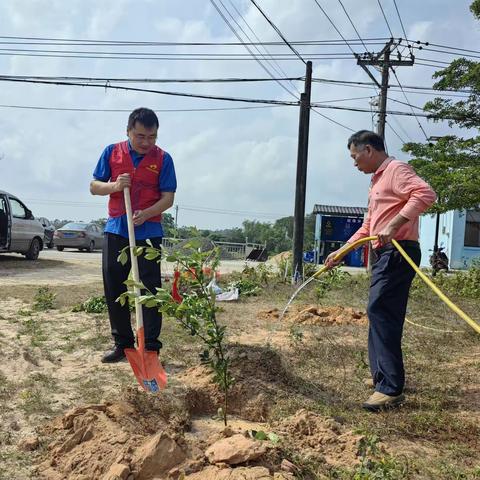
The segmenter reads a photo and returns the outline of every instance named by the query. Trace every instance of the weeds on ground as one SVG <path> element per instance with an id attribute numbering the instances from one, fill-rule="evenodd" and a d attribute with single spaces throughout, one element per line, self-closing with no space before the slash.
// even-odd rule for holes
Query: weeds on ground
<path id="1" fill-rule="evenodd" d="M 327 292 L 334 289 L 341 289 L 346 285 L 347 281 L 351 276 L 349 273 L 339 268 L 334 268 L 325 273 L 318 278 L 316 287 L 315 292 L 317 299 L 324 298 Z"/>
<path id="2" fill-rule="evenodd" d="M 275 278 L 271 267 L 261 264 L 255 267 L 245 266 L 241 273 L 233 273 L 229 275 L 230 281 L 228 284 L 227 289 L 238 288 L 240 296 L 256 296 Z"/>
<path id="3" fill-rule="evenodd" d="M 107 312 L 107 308 L 106 301 L 104 296 L 92 296 L 88 298 L 88 299 L 81 303 L 76 305 L 72 308 L 72 312 L 79 312 L 83 311 L 87 313 L 94 313 L 99 314 Z"/>
<path id="4" fill-rule="evenodd" d="M 48 398 L 45 392 L 40 385 L 32 384 L 29 387 L 22 389 L 19 394 L 20 401 L 19 406 L 27 417 L 39 413 L 43 414 L 47 413 L 48 414 L 52 412 L 51 406 L 48 400 Z"/>
<path id="5" fill-rule="evenodd" d="M 52 292 L 49 287 L 40 287 L 34 297 L 34 302 L 32 307 L 34 311 L 47 311 L 55 308 L 56 293 Z"/>
<path id="6" fill-rule="evenodd" d="M 360 453 L 361 463 L 352 473 L 351 479 L 356 480 L 371 480 L 375 479 L 382 480 L 402 480 L 408 478 L 409 469 L 408 464 L 402 463 L 398 460 L 384 453 L 379 447 L 379 438 L 375 435 L 367 435 L 361 440 Z"/>
<path id="7" fill-rule="evenodd" d="M 0 372 L 0 401 L 4 402 L 3 401 L 11 399 L 12 396 L 16 390 L 14 383 L 9 380 L 4 374 Z"/>
<path id="8" fill-rule="evenodd" d="M 20 327 L 19 328 L 17 336 L 19 337 L 23 335 L 30 337 L 30 344 L 33 346 L 41 346 L 44 341 L 48 340 L 48 336 L 43 329 L 41 324 L 38 318 L 30 312 L 29 315 L 22 318 Z"/>
<path id="9" fill-rule="evenodd" d="M 462 297 L 476 299 L 480 297 L 480 260 L 474 260 L 469 268 L 465 271 L 458 271 L 447 273 L 441 270 L 432 280 L 444 293 Z M 423 295 L 425 291 L 429 288 L 417 275 L 412 285 L 411 294 L 414 297 Z"/>

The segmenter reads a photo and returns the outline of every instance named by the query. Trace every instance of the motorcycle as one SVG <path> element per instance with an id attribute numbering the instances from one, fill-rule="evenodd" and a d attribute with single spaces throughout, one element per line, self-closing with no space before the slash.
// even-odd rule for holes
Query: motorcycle
<path id="1" fill-rule="evenodd" d="M 449 268 L 449 261 L 447 256 L 444 251 L 444 247 L 438 247 L 435 251 L 435 248 L 429 258 L 429 261 L 432 268 L 433 275 L 442 270 L 448 272 Z"/>

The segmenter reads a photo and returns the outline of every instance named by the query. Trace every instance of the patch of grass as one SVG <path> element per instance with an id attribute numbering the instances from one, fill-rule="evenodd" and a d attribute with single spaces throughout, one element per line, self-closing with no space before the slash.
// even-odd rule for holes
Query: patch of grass
<path id="1" fill-rule="evenodd" d="M 74 312 L 78 312 L 83 311 L 87 313 L 96 313 L 98 314 L 107 312 L 107 306 L 106 301 L 104 296 L 92 296 L 83 302 L 74 306 L 72 310 Z"/>
<path id="2" fill-rule="evenodd" d="M 55 308 L 56 293 L 52 292 L 48 286 L 40 287 L 34 297 L 33 310 L 36 311 L 47 311 L 51 309 Z"/>
<path id="3" fill-rule="evenodd" d="M 34 414 L 51 414 L 52 410 L 47 393 L 38 385 L 33 384 L 19 392 L 19 400 L 20 398 L 19 406 L 23 413 L 28 417 Z"/>
<path id="4" fill-rule="evenodd" d="M 316 282 L 315 293 L 317 298 L 321 299 L 325 297 L 328 291 L 337 289 L 341 289 L 343 286 L 347 284 L 349 279 L 352 276 L 347 272 L 339 268 L 335 268 L 331 270 L 320 276 Z"/>
<path id="5" fill-rule="evenodd" d="M 33 346 L 39 346 L 49 338 L 43 329 L 43 328 L 37 316 L 29 315 L 23 319 L 20 326 L 18 330 L 18 335 L 24 335 L 30 337 L 30 344 Z"/>
<path id="6" fill-rule="evenodd" d="M 19 479 L 24 478 L 32 478 L 29 473 L 27 473 L 26 469 L 31 466 L 31 454 L 17 450 L 19 449 L 13 449 L 5 449 L 0 452 L 0 464 L 3 468 L 0 468 L 0 480 L 12 480 L 15 478 Z M 16 472 L 16 477 L 11 476 L 13 472 Z"/>
<path id="7" fill-rule="evenodd" d="M 105 380 L 100 378 L 92 373 L 88 378 L 84 378 L 80 379 L 78 377 L 70 380 L 75 386 L 79 396 L 82 402 L 87 403 L 99 403 L 103 400 L 105 392 L 104 388 L 102 386 Z M 110 382 L 109 379 L 105 381 Z"/>
<path id="8" fill-rule="evenodd" d="M 107 334 L 99 334 L 86 338 L 80 338 L 73 344 L 78 347 L 83 346 L 81 347 L 86 347 L 95 351 L 100 351 L 111 345 L 112 341 L 110 334 L 106 335 Z M 74 347 L 72 351 L 76 350 Z"/>
<path id="9" fill-rule="evenodd" d="M 2 401 L 2 403 L 7 400 L 11 399 L 12 395 L 15 393 L 16 389 L 15 384 L 8 379 L 4 374 L 0 372 L 0 401 Z"/>
<path id="10" fill-rule="evenodd" d="M 29 376 L 29 380 L 30 380 L 40 385 L 51 393 L 54 391 L 58 390 L 58 380 L 53 377 L 53 376 L 45 374 L 41 372 L 34 372 Z"/>

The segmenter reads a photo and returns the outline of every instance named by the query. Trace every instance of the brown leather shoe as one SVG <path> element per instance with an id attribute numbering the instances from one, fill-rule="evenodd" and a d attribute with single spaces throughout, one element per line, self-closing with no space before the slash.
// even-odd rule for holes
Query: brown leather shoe
<path id="1" fill-rule="evenodd" d="M 391 396 L 375 391 L 362 406 L 365 409 L 369 411 L 375 412 L 392 408 L 399 406 L 405 399 L 405 395 L 401 394 L 397 396 Z"/>

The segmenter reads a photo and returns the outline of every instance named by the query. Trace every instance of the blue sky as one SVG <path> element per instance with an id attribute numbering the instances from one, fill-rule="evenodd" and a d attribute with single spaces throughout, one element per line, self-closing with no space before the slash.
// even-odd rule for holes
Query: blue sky
<path id="1" fill-rule="evenodd" d="M 298 124 L 298 108 L 287 106 L 248 110 L 199 112 L 158 112 L 160 120 L 159 145 L 171 154 L 175 162 L 179 185 L 175 204 L 179 204 L 179 224 L 210 228 L 237 226 L 246 218 L 266 221 L 293 213 Z M 0 107 L 0 165 L 2 169 L 0 188 L 22 197 L 37 216 L 88 220 L 106 216 L 106 199 L 90 196 L 88 187 L 97 159 L 106 145 L 123 140 L 128 113 L 98 112 L 63 112 Z M 3 36 L 145 41 L 202 42 L 237 41 L 208 0 L 165 1 L 147 0 L 5 0 L 0 3 L 0 31 Z M 175 61 L 54 58 L 0 55 L 0 72 L 9 75 L 170 78 L 267 77 L 265 71 L 255 61 Z M 350 131 L 312 113 L 307 191 L 307 213 L 318 203 L 365 206 L 369 178 L 354 170 L 345 145 Z M 244 105 L 207 100 L 167 97 L 162 95 L 88 88 L 23 84 L 1 82 L 0 105 L 130 110 L 142 105 L 156 110 L 235 107 Z M 479 26 L 468 10 L 470 1 L 432 0 L 396 0 L 409 38 L 463 48 L 474 48 L 480 44 Z M 257 0 L 261 7 L 289 40 L 334 40 L 341 39 L 313 0 Z M 146 85 L 158 89 L 243 97 L 294 100 L 292 96 L 274 82 L 264 84 Z M 388 29 L 376 0 L 343 0 L 344 5 L 363 38 L 389 37 Z M 233 7 L 239 11 L 250 27 L 262 41 L 280 40 L 249 0 L 222 0 L 238 22 L 248 29 Z M 314 77 L 367 82 L 369 78 L 354 60 L 314 60 Z M 312 100 L 317 102 L 376 95 L 372 89 L 333 86 L 318 83 L 313 86 Z M 431 85 L 434 68 L 416 65 L 396 69 L 402 85 Z M 372 114 L 329 110 L 320 111 L 352 129 L 372 128 Z M 355 38 L 355 33 L 337 0 L 318 0 L 346 38 Z M 425 138 L 414 117 L 387 118 L 404 140 L 421 141 Z M 403 37 L 393 0 L 380 0 L 395 37 Z M 435 124 L 419 119 L 427 135 L 442 135 L 454 132 L 446 123 Z M 282 62 L 281 67 L 289 76 L 298 77 L 304 75 L 304 64 L 299 60 Z M 390 153 L 402 159 L 401 141 L 387 128 L 387 142 Z M 302 50 L 306 59 L 309 52 L 349 51 L 346 46 L 333 47 L 325 46 Z M 447 61 L 455 57 L 433 52 L 421 52 L 416 56 Z M 409 102 L 421 107 L 430 96 L 408 93 Z M 369 97 L 336 104 L 369 108 Z M 158 49 L 155 52 L 190 53 L 193 47 L 182 47 L 174 50 Z M 201 47 L 196 52 L 233 52 L 224 48 Z M 42 48 L 89 50 L 89 46 L 77 47 L 48 46 Z M 408 111 L 408 107 L 390 101 L 389 108 Z M 226 214 L 204 211 L 219 209 L 248 214 Z M 405 100 L 400 92 L 391 92 L 391 99 Z M 139 51 L 139 47 L 122 47 L 124 51 Z M 237 47 L 235 53 L 249 53 Z M 302 91 L 301 81 L 294 86 Z"/>

